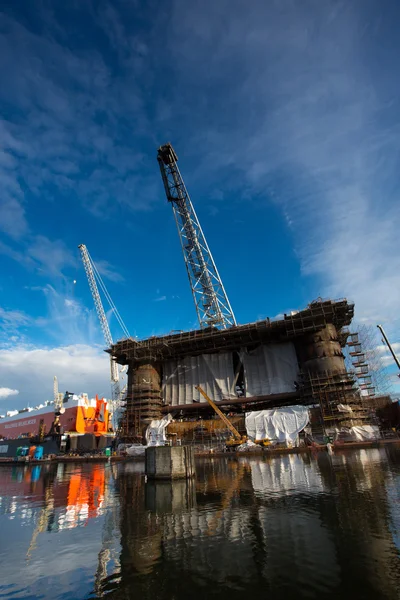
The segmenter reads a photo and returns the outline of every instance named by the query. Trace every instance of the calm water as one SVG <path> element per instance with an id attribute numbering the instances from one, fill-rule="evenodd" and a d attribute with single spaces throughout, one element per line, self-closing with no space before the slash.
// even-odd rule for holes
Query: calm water
<path id="1" fill-rule="evenodd" d="M 0 467 L 0 598 L 82 599 L 99 597 L 143 599 L 252 598 L 286 599 L 295 598 L 337 599 L 400 598 L 400 448 L 346 452 L 332 457 L 322 452 L 310 457 L 293 455 L 274 459 L 215 459 L 199 461 L 196 483 L 154 484 L 145 482 L 140 462 L 115 465 L 59 465 L 55 467 Z"/>

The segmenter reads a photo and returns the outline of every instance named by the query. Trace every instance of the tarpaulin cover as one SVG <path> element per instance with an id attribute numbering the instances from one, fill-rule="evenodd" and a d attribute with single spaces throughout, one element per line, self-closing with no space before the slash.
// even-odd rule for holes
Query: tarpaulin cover
<path id="1" fill-rule="evenodd" d="M 152 420 L 147 428 L 145 436 L 147 441 L 147 446 L 164 446 L 167 440 L 166 435 L 166 428 L 172 419 L 172 416 L 168 414 L 167 416 L 160 420 Z"/>
<path id="2" fill-rule="evenodd" d="M 298 376 L 298 363 L 294 345 L 290 342 L 286 342 L 288 343 L 263 345 L 251 351 L 242 351 L 241 356 L 244 367 L 246 397 L 289 392 L 293 392 L 295 389 L 294 383 Z"/>
<path id="3" fill-rule="evenodd" d="M 360 441 L 380 439 L 380 435 L 379 426 L 363 425 L 364 426 L 343 427 L 339 428 L 335 427 L 329 428 L 331 429 L 326 429 L 326 434 L 332 437 L 335 441 L 344 442 Z"/>
<path id="4" fill-rule="evenodd" d="M 337 410 L 340 412 L 345 412 L 352 413 L 353 411 L 351 407 L 351 406 L 343 404 L 338 404 L 337 406 Z"/>
<path id="5" fill-rule="evenodd" d="M 207 402 L 194 387 L 200 385 L 213 400 L 237 397 L 233 390 L 234 382 L 233 361 L 231 353 L 215 353 L 183 358 L 179 360 L 172 360 L 165 362 L 163 370 L 163 396 L 165 404 L 179 405 L 192 403 L 194 401 Z"/>
<path id="6" fill-rule="evenodd" d="M 379 439 L 380 438 L 379 427 L 377 426 L 366 425 L 362 426 L 354 426 L 349 429 L 350 437 L 355 441 L 359 441 Z"/>
<path id="7" fill-rule="evenodd" d="M 273 442 L 290 442 L 292 445 L 296 440 L 299 433 L 305 428 L 309 421 L 309 413 L 307 407 L 296 405 L 295 406 L 283 407 L 269 410 L 257 411 L 246 413 L 245 421 L 247 434 L 251 439 L 260 440 L 267 438 Z"/>

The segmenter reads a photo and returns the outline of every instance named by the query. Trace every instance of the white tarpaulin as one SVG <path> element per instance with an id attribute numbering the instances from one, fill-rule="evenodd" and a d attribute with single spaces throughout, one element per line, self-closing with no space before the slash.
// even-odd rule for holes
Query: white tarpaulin
<path id="1" fill-rule="evenodd" d="M 380 438 L 379 427 L 377 426 L 365 425 L 363 426 L 354 426 L 349 429 L 349 433 L 351 437 L 355 441 L 359 441 L 379 439 Z"/>
<path id="2" fill-rule="evenodd" d="M 360 441 L 380 439 L 380 432 L 378 426 L 363 425 L 361 426 L 346 427 L 336 428 L 331 428 L 326 430 L 326 434 L 332 437 L 336 441 L 343 442 Z"/>
<path id="3" fill-rule="evenodd" d="M 231 353 L 215 353 L 191 357 L 186 357 L 178 361 L 172 360 L 165 363 L 163 369 L 163 399 L 166 404 L 177 405 L 187 404 L 197 401 L 205 402 L 205 400 L 195 388 L 199 384 L 213 400 L 219 400 L 236 397 L 233 389 L 234 383 L 233 361 Z"/>
<path id="4" fill-rule="evenodd" d="M 294 383 L 298 376 L 298 363 L 294 345 L 290 342 L 286 342 L 279 344 L 273 344 L 263 345 L 251 351 L 242 351 L 241 356 L 244 367 L 246 397 L 288 392 L 295 391 Z"/>
<path id="5" fill-rule="evenodd" d="M 172 417 L 169 413 L 167 416 L 160 420 L 152 420 L 147 428 L 145 436 L 147 441 L 147 446 L 164 446 L 167 440 L 166 435 L 166 428 L 172 419 Z"/>
<path id="6" fill-rule="evenodd" d="M 352 413 L 353 411 L 351 407 L 351 406 L 343 404 L 338 404 L 337 406 L 337 410 L 340 412 L 345 412 Z"/>
<path id="7" fill-rule="evenodd" d="M 269 410 L 257 411 L 246 413 L 245 421 L 247 434 L 250 439 L 259 440 L 268 439 L 274 442 L 288 442 L 292 444 L 296 441 L 299 433 L 305 428 L 309 421 L 309 413 L 307 408 L 303 406 L 298 405 L 294 406 L 284 407 Z"/>

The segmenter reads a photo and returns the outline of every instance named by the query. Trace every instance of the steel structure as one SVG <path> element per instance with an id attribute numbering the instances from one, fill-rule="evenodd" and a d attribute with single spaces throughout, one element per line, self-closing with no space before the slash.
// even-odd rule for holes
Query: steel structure
<path id="1" fill-rule="evenodd" d="M 113 346 L 113 340 L 107 318 L 104 309 L 97 284 L 99 284 L 100 288 L 104 294 L 126 337 L 131 337 L 114 303 L 111 298 L 98 270 L 89 253 L 85 244 L 78 245 L 80 251 L 87 278 L 105 341 L 108 347 Z M 116 403 L 121 400 L 126 388 L 121 391 L 119 379 L 119 367 L 110 353 L 111 385 L 112 385 L 113 417 L 117 408 Z"/>
<path id="2" fill-rule="evenodd" d="M 203 328 L 213 326 L 225 329 L 237 323 L 214 261 L 192 203 L 177 164 L 177 156 L 171 144 L 167 143 L 159 148 L 157 156 L 168 202 L 172 204 L 190 284 L 200 325 Z"/>

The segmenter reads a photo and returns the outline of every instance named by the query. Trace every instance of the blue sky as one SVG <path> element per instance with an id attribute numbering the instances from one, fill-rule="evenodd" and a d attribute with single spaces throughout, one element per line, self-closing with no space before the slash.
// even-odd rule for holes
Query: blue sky
<path id="1" fill-rule="evenodd" d="M 398 167 L 399 157 L 399 79 L 397 73 L 400 45 L 397 29 L 400 7 L 396 1 L 271 0 L 167 1 L 73 1 L 65 2 L 2 2 L 0 17 L 0 266 L 0 387 L 19 391 L 18 395 L 0 397 L 0 407 L 51 397 L 53 374 L 59 375 L 60 387 L 109 394 L 107 360 L 77 246 L 86 243 L 131 334 L 141 337 L 196 327 L 196 317 L 171 209 L 165 199 L 156 158 L 157 146 L 170 140 L 177 152 L 181 169 L 239 324 L 303 307 L 318 296 L 355 300 L 357 318 L 364 322 L 382 322 L 400 349 L 398 310 L 400 304 Z M 115 338 L 122 334 L 110 321 Z"/>

